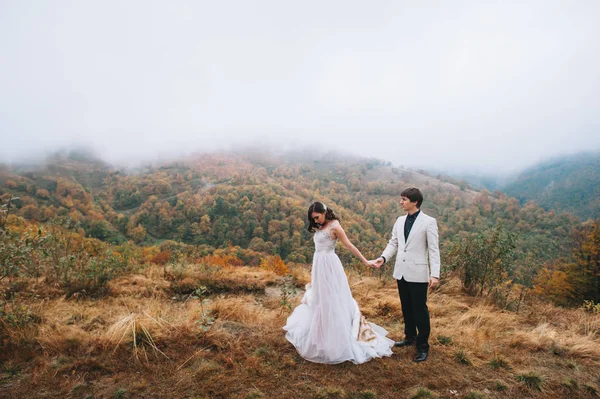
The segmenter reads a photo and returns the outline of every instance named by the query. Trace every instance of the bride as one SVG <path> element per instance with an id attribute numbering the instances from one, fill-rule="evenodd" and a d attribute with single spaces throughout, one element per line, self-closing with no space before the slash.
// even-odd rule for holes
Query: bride
<path id="1" fill-rule="evenodd" d="M 334 251 L 338 240 L 367 266 L 373 266 L 348 239 L 333 211 L 320 202 L 314 202 L 308 210 L 309 231 L 314 232 L 315 251 L 312 264 L 311 279 L 300 305 L 293 311 L 283 328 L 286 332 L 286 339 L 292 343 L 303 358 L 312 362 L 332 364 L 350 361 L 357 364 L 365 362 L 375 357 L 390 356 L 394 342 L 386 337 L 388 331 L 372 323 L 367 322 L 360 312 L 357 302 L 353 299 L 344 269 L 339 258 Z"/>

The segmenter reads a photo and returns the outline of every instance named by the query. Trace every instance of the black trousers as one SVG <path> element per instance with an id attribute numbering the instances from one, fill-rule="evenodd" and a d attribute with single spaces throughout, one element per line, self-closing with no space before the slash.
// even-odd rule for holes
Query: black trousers
<path id="1" fill-rule="evenodd" d="M 398 289 L 405 326 L 405 339 L 411 341 L 416 339 L 416 345 L 418 350 L 429 350 L 429 346 L 428 341 L 430 333 L 430 317 L 426 303 L 427 299 L 428 283 L 407 282 L 403 277 L 401 280 L 397 280 Z"/>

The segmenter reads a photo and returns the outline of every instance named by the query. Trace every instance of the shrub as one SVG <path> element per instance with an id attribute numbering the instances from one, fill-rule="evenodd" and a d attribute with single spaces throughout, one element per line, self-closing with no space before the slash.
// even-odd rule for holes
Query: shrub
<path id="1" fill-rule="evenodd" d="M 41 318 L 30 310 L 27 306 L 19 304 L 13 301 L 0 301 L 0 348 L 5 348 L 15 344 L 20 344 L 31 339 L 36 335 L 37 329 L 37 325 L 41 322 Z"/>
<path id="2" fill-rule="evenodd" d="M 288 268 L 285 264 L 283 260 L 278 256 L 266 256 L 261 262 L 260 267 L 271 271 L 280 276 L 286 276 L 289 272 Z"/>
<path id="3" fill-rule="evenodd" d="M 508 388 L 508 386 L 503 382 L 499 380 L 498 379 L 495 383 L 495 389 L 500 392 L 506 391 Z"/>
<path id="4" fill-rule="evenodd" d="M 437 338 L 438 342 L 443 345 L 451 345 L 453 342 L 452 338 L 450 336 L 438 335 Z"/>
<path id="5" fill-rule="evenodd" d="M 503 368 L 508 370 L 511 368 L 507 361 L 502 357 L 500 356 L 496 356 L 495 358 L 490 361 L 490 366 L 495 369 L 498 369 Z"/>
<path id="6" fill-rule="evenodd" d="M 472 365 L 472 363 L 468 357 L 467 353 L 462 349 L 457 349 L 454 353 L 454 357 L 457 362 L 461 364 L 468 365 Z"/>
<path id="7" fill-rule="evenodd" d="M 428 389 L 423 387 L 420 387 L 411 397 L 410 395 L 410 399 L 427 399 L 434 398 L 434 396 L 432 392 Z"/>
<path id="8" fill-rule="evenodd" d="M 589 300 L 585 300 L 580 309 L 586 312 L 594 314 L 600 314 L 600 303 L 594 303 L 594 301 Z"/>
<path id="9" fill-rule="evenodd" d="M 541 376 L 532 370 L 531 372 L 521 374 L 517 375 L 517 380 L 521 382 L 530 389 L 540 391 L 541 393 L 543 386 L 543 380 Z"/>

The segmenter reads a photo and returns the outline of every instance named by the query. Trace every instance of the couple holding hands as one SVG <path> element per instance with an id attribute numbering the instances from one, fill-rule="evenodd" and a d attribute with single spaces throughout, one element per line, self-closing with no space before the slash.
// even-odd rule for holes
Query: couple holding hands
<path id="1" fill-rule="evenodd" d="M 391 239 L 380 257 L 375 260 L 367 260 L 355 246 L 350 242 L 333 211 L 320 202 L 313 203 L 308 210 L 309 231 L 314 232 L 315 251 L 312 264 L 311 279 L 300 304 L 289 317 L 285 326 L 286 336 L 304 359 L 318 363 L 333 364 L 349 361 L 359 364 L 376 357 L 392 355 L 392 347 L 417 346 L 414 361 L 421 362 L 427 359 L 429 351 L 430 318 L 426 302 L 428 289 L 436 287 L 439 283 L 440 269 L 440 258 L 438 240 L 438 229 L 436 220 L 419 210 L 424 199 L 421 191 L 413 187 L 402 191 L 400 202 L 407 214 L 398 218 L 393 228 Z M 388 331 L 377 325 L 366 321 L 353 297 L 341 262 L 335 252 L 335 247 L 338 240 L 367 266 L 379 268 L 396 254 L 393 276 L 397 281 L 405 327 L 403 341 L 396 342 L 386 337 Z"/>

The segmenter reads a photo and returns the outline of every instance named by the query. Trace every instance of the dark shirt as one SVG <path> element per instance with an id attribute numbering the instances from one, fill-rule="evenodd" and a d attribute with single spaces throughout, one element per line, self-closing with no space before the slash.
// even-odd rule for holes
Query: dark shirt
<path id="1" fill-rule="evenodd" d="M 405 222 L 404 228 L 404 232 L 405 242 L 408 238 L 409 234 L 416 219 L 420 212 L 420 210 L 419 210 L 412 215 L 407 215 Z M 387 261 L 384 256 L 379 256 L 383 259 L 384 263 Z"/>
<path id="2" fill-rule="evenodd" d="M 417 217 L 420 213 L 420 210 L 419 210 L 411 215 L 407 215 L 404 226 L 404 233 L 405 241 L 407 240 L 413 225 Z"/>

